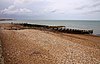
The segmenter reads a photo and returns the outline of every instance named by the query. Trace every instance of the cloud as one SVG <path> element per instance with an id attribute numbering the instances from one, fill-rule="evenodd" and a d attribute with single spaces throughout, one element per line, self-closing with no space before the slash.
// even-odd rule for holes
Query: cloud
<path id="1" fill-rule="evenodd" d="M 18 8 L 13 5 L 9 6 L 10 7 L 3 9 L 5 10 L 1 10 L 1 13 L 4 14 L 23 14 L 32 13 L 32 10 L 25 8 Z"/>
<path id="2" fill-rule="evenodd" d="M 90 13 L 100 13 L 100 12 L 99 8 L 98 10 L 94 10 L 88 12 Z"/>
<path id="3" fill-rule="evenodd" d="M 90 9 L 95 8 L 99 8 L 100 4 L 100 1 L 98 0 L 92 0 L 88 3 L 84 4 L 81 6 L 81 5 L 75 9 L 77 10 Z"/>
<path id="4" fill-rule="evenodd" d="M 43 0 L 14 0 L 14 5 L 21 4 L 26 4 L 36 2 L 45 1 Z"/>
<path id="5" fill-rule="evenodd" d="M 88 6 L 85 5 L 75 8 L 77 10 L 81 10 L 87 8 L 87 7 Z"/>
<path id="6" fill-rule="evenodd" d="M 50 11 L 53 13 L 54 13 L 57 11 L 55 10 Z"/>
<path id="7" fill-rule="evenodd" d="M 100 6 L 100 2 L 94 4 L 90 7 L 96 7 Z"/>
<path id="8" fill-rule="evenodd" d="M 19 16 L 24 16 L 22 15 L 26 16 L 24 15 L 29 16 L 31 16 L 37 18 L 35 17 L 39 18 L 37 17 L 42 18 L 55 18 L 59 17 L 62 18 L 68 16 L 66 17 L 70 16 L 72 18 L 76 17 L 76 14 L 79 18 L 83 15 L 85 15 L 87 18 L 86 13 L 92 14 L 92 13 L 88 13 L 90 12 L 94 12 L 93 13 L 94 16 L 94 13 L 96 17 L 97 11 L 99 15 L 99 11 L 97 10 L 100 10 L 100 0 L 1 0 L 0 2 L 0 6 L 2 2 L 1 10 L 0 8 L 2 15 L 5 14 L 3 15 L 9 14 L 7 15 L 13 14 Z M 9 3 L 11 4 L 5 6 L 5 4 L 6 4 Z M 88 17 L 90 17 L 89 15 Z"/>

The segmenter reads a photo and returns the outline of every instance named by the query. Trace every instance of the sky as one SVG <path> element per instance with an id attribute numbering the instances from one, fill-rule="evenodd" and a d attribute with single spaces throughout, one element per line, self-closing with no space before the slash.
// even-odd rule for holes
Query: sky
<path id="1" fill-rule="evenodd" d="M 0 18 L 10 18 L 19 19 L 34 20 L 100 20 L 100 0 L 0 0 Z"/>

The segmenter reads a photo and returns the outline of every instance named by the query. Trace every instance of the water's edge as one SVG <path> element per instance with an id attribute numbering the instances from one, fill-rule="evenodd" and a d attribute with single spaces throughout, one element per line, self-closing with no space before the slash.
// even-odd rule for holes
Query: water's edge
<path id="1" fill-rule="evenodd" d="M 95 35 L 99 36 L 100 34 L 100 20 L 96 21 L 97 20 L 16 20 L 12 21 L 0 21 L 0 23 L 12 23 L 10 22 L 17 23 L 24 23 L 35 24 L 44 25 L 57 26 L 66 26 L 66 28 L 73 29 L 89 29 L 93 30 L 93 35 Z"/>

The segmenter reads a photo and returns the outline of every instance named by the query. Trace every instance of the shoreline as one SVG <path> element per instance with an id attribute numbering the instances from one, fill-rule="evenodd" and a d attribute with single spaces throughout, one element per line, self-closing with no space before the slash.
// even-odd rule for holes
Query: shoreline
<path id="1" fill-rule="evenodd" d="M 91 29 L 74 29 L 74 28 L 67 28 L 66 26 L 65 30 L 68 30 L 67 33 L 72 33 L 73 34 L 74 33 L 74 34 L 83 34 L 83 33 L 86 33 L 86 34 L 91 34 L 91 35 L 100 36 L 100 34 L 98 33 L 96 34 L 96 33 L 94 33 L 94 30 Z M 24 26 L 24 24 L 28 24 L 28 25 L 38 25 L 39 26 L 39 24 L 28 24 L 28 23 L 13 23 L 12 21 L 11 23 L 1 23 L 1 24 L 15 24 L 15 25 L 18 25 L 18 24 L 22 26 Z M 43 30 L 45 29 L 45 27 L 43 27 L 43 26 L 47 26 L 48 27 L 48 25 L 40 25 L 40 26 L 42 26 Z M 34 29 L 34 28 L 28 26 L 27 27 L 29 27 L 29 28 L 24 28 L 24 29 L 31 29 L 31 28 Z M 56 30 L 56 31 L 60 31 L 60 30 L 57 30 L 58 28 L 50 28 Z M 36 29 L 41 28 L 41 27 L 37 27 Z M 64 29 L 60 29 L 63 30 L 64 33 Z M 65 26 L 63 26 L 64 28 Z M 69 30 L 71 30 L 70 32 Z M 84 32 L 85 30 L 86 32 Z M 83 33 L 81 33 L 82 31 Z M 75 31 L 78 31 L 78 32 Z M 76 32 L 76 33 L 73 32 Z M 25 26 L 26 27 L 26 26 Z M 34 26 L 33 27 L 34 27 Z M 52 27 L 52 26 L 51 26 Z M 59 26 L 58 26 L 59 27 Z M 23 28 L 22 29 L 23 29 Z M 79 32 L 79 33 L 78 33 Z"/>
<path id="2" fill-rule="evenodd" d="M 79 29 L 74 29 L 68 28 L 64 26 L 55 26 L 41 25 L 35 24 L 21 23 L 9 23 L 16 26 L 11 26 L 11 27 L 7 29 L 9 30 L 14 30 L 27 29 L 34 29 L 34 28 L 38 29 L 49 30 L 61 32 L 66 33 L 79 34 L 93 34 L 93 30 L 90 30 L 86 29 L 88 30 L 84 29 L 85 30 Z M 20 26 L 24 26 L 22 27 L 17 27 L 17 25 Z M 6 29 L 5 27 L 4 29 Z"/>
<path id="3" fill-rule="evenodd" d="M 60 31 L 48 30 L 44 28 L 41 29 L 41 28 L 39 28 L 37 27 L 37 28 L 29 28 L 27 27 L 26 28 L 22 26 L 20 27 L 20 25 L 19 26 L 16 26 L 17 24 L 22 24 L 22 23 L 14 23 L 14 24 L 13 23 L 0 23 L 1 26 L 0 27 L 2 27 L 2 25 L 5 25 L 6 26 L 8 24 L 9 28 L 7 28 L 7 30 L 11 29 L 11 26 L 10 25 L 12 25 L 12 27 L 15 26 L 15 29 L 12 29 L 12 30 L 20 30 L 21 27 L 21 30 L 23 30 L 23 29 L 37 29 L 37 30 L 46 30 L 46 31 L 59 32 Z M 89 36 L 90 35 L 90 36 L 100 37 L 100 34 L 80 34 L 80 35 L 88 35 Z M 42 26 L 47 26 L 47 25 L 42 25 Z M 74 33 L 69 33 L 69 34 L 74 34 Z M 0 30 L 2 30 L 2 28 L 0 28 Z M 38 25 L 38 24 L 35 24 L 35 25 Z M 17 27 L 18 29 L 16 29 Z M 64 27 L 64 26 L 61 26 Z M 33 25 L 34 25 L 34 24 Z M 59 27 L 59 26 L 58 26 Z M 6 28 L 6 27 L 5 28 Z M 19 28 L 18 27 L 19 27 Z M 62 33 L 62 32 L 61 33 Z M 77 34 L 77 33 L 76 33 Z"/>

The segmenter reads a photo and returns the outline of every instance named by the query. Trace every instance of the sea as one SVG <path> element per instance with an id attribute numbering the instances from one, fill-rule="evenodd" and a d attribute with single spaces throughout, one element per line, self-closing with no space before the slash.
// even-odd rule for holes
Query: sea
<path id="1" fill-rule="evenodd" d="M 43 25 L 56 26 L 66 26 L 66 28 L 75 29 L 81 29 L 88 30 L 86 29 L 91 30 L 93 30 L 93 34 L 96 35 L 100 36 L 100 20 L 16 20 L 12 21 L 0 21 L 0 23 L 12 23 L 10 22 L 17 23 L 24 23 L 37 24 Z"/>

